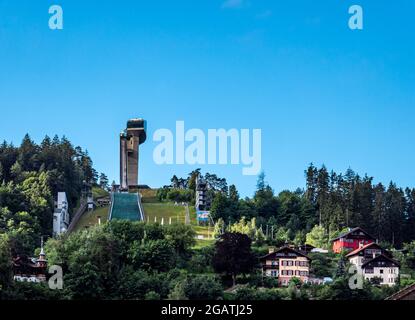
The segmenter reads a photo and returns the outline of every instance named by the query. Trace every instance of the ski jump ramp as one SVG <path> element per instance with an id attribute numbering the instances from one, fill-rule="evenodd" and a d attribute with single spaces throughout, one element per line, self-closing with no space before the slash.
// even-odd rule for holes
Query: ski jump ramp
<path id="1" fill-rule="evenodd" d="M 115 192 L 111 194 L 111 206 L 109 214 L 109 220 L 120 220 L 141 221 L 145 221 L 144 215 L 144 211 L 142 206 L 141 199 L 139 193 Z"/>

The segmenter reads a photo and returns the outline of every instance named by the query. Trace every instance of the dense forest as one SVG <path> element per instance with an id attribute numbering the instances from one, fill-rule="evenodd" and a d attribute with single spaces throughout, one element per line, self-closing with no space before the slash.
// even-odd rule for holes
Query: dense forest
<path id="1" fill-rule="evenodd" d="M 41 235 L 50 236 L 52 232 L 52 221 L 55 197 L 59 191 L 66 191 L 68 198 L 71 213 L 78 204 L 81 196 L 84 181 L 94 185 L 97 181 L 97 174 L 93 167 L 93 163 L 87 152 L 78 147 L 74 147 L 66 137 L 60 138 L 56 136 L 51 140 L 47 135 L 39 146 L 26 134 L 20 146 L 16 147 L 4 141 L 0 146 L 0 234 L 7 234 L 11 239 L 13 252 L 17 254 L 33 254 L 33 249 L 39 246 Z"/>
<path id="2" fill-rule="evenodd" d="M 275 233 L 285 229 L 288 241 L 296 238 L 305 239 L 305 235 L 316 225 L 323 227 L 329 239 L 333 237 L 346 228 L 361 227 L 381 241 L 398 248 L 415 239 L 415 189 L 402 189 L 392 182 L 386 188 L 382 183 L 374 184 L 373 178 L 366 175 L 362 177 L 349 168 L 344 175 L 329 171 L 323 166 L 319 169 L 311 164 L 305 172 L 306 182 L 306 188 L 293 191 L 285 190 L 276 195 L 271 187 L 266 183 L 264 173 L 259 176 L 256 192 L 252 198 L 240 199 L 236 187 L 232 185 L 224 191 L 214 193 L 211 213 L 214 221 L 222 220 L 226 224 L 231 224 L 237 222 L 243 217 L 250 219 L 255 218 L 257 226 L 262 226 L 262 231 L 267 234 L 273 229 Z"/>

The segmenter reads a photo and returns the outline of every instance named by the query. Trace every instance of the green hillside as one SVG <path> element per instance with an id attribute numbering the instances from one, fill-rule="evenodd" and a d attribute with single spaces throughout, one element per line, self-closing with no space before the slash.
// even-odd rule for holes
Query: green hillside
<path id="1" fill-rule="evenodd" d="M 164 223 L 169 223 L 171 217 L 172 223 L 176 222 L 185 223 L 185 208 L 182 206 L 176 206 L 172 203 L 145 203 L 144 201 L 143 205 L 146 218 L 146 221 L 152 222 L 158 221 L 156 222 L 161 223 L 161 221 L 164 217 Z"/>
<path id="2" fill-rule="evenodd" d="M 86 212 L 80 219 L 74 230 L 75 231 L 79 231 L 84 229 L 95 225 L 98 224 L 98 217 L 101 217 L 101 222 L 104 223 L 108 220 L 109 208 L 107 205 L 106 207 L 98 208 L 90 212 Z"/>
<path id="3" fill-rule="evenodd" d="M 145 190 L 140 190 L 142 197 L 142 201 L 146 217 L 146 221 L 154 222 L 156 217 L 158 223 L 161 223 L 161 219 L 164 218 L 164 223 L 168 224 L 171 218 L 172 223 L 176 222 L 185 223 L 186 219 L 186 210 L 184 206 L 176 205 L 172 202 L 161 202 L 156 198 L 157 189 L 147 189 Z M 197 224 L 195 207 L 189 205 L 190 222 L 197 234 L 196 247 L 199 248 L 209 245 L 213 243 L 212 235 L 213 227 L 199 226 Z"/>
<path id="4" fill-rule="evenodd" d="M 186 208 L 181 205 L 177 205 L 172 202 L 160 202 L 157 198 L 157 189 L 139 190 L 142 197 L 142 202 L 144 210 L 146 222 L 155 223 L 153 222 L 161 223 L 163 218 L 164 224 L 169 224 L 171 218 L 171 223 L 185 223 L 186 219 Z M 201 226 L 197 225 L 195 208 L 189 205 L 190 222 L 197 234 L 196 247 L 203 247 L 213 243 L 212 235 L 213 227 Z M 98 222 L 98 217 L 101 217 L 101 222 L 104 223 L 108 220 L 109 211 L 109 207 L 103 207 L 84 214 L 79 221 L 74 231 L 79 231 L 97 224 Z M 122 208 L 119 209 L 118 218 L 125 215 Z"/>

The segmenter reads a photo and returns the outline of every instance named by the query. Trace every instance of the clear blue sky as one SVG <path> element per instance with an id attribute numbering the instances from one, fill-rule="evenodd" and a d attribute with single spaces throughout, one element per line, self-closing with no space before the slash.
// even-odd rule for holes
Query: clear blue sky
<path id="1" fill-rule="evenodd" d="M 153 163 L 151 134 L 158 128 L 174 128 L 176 120 L 185 120 L 187 128 L 262 128 L 262 166 L 272 187 L 277 191 L 304 186 L 304 170 L 310 162 L 343 172 L 350 167 L 362 174 L 367 173 L 385 184 L 394 179 L 401 186 L 415 186 L 415 109 L 415 2 L 411 0 L 390 1 L 348 0 L 306 0 L 278 1 L 232 0 L 224 6 L 225 0 L 195 1 L 112 1 L 38 0 L 0 1 L 0 138 L 19 144 L 26 131 L 38 142 L 46 135 L 65 135 L 75 144 L 88 149 L 98 169 L 118 181 L 118 134 L 129 117 L 143 117 L 147 119 L 150 139 L 141 149 L 141 182 L 154 186 L 166 185 L 173 174 L 183 175 L 195 168 L 188 166 L 157 166 Z M 203 170 L 217 173 L 236 184 L 242 195 L 252 195 L 257 178 L 241 176 L 241 167 L 207 166 Z M 48 7 L 59 3 L 64 9 L 64 31 L 51 31 L 48 27 Z M 348 27 L 348 7 L 359 3 L 364 9 L 364 31 L 351 31 Z"/>

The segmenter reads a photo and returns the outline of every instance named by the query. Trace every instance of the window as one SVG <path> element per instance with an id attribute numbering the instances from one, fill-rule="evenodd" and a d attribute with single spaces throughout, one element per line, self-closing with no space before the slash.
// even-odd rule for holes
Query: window
<path id="1" fill-rule="evenodd" d="M 380 269 L 380 274 L 383 274 L 384 272 L 384 270 L 382 269 Z"/>

